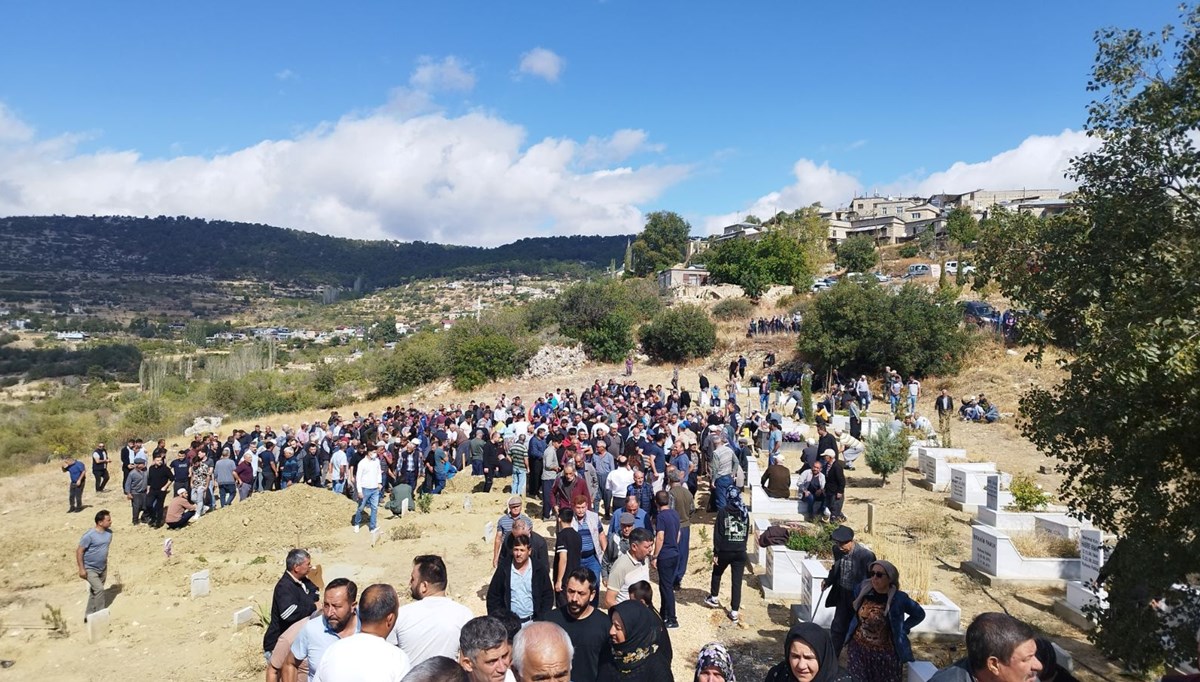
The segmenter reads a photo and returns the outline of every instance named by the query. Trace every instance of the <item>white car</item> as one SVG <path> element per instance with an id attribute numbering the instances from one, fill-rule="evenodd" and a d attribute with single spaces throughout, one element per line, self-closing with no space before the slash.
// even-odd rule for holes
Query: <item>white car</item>
<path id="1" fill-rule="evenodd" d="M 872 275 L 876 281 L 880 283 L 884 283 L 889 282 L 891 278 L 887 275 L 879 272 L 873 272 Z"/>
<path id="2" fill-rule="evenodd" d="M 947 261 L 945 265 L 946 274 L 955 275 L 958 273 L 959 265 L 959 261 Z M 964 275 L 965 274 L 971 273 L 976 271 L 976 267 L 968 263 L 963 262 L 962 267 Z"/>
<path id="3" fill-rule="evenodd" d="M 814 281 L 810 291 L 814 293 L 826 290 L 830 288 L 829 283 L 823 278 L 814 278 Z"/>

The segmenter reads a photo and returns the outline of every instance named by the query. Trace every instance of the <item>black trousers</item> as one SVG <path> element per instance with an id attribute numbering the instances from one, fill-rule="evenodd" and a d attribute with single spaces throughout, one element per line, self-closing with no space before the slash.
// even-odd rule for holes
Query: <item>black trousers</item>
<path id="1" fill-rule="evenodd" d="M 527 496 L 531 499 L 538 500 L 540 491 L 536 485 L 529 485 L 528 482 L 540 482 L 543 471 L 544 459 L 540 457 L 528 457 L 529 469 L 526 488 Z"/>
<path id="2" fill-rule="evenodd" d="M 95 488 L 96 492 L 102 492 L 110 479 L 108 471 L 106 467 L 102 468 L 93 468 L 92 472 L 95 483 Z"/>
<path id="3" fill-rule="evenodd" d="M 82 510 L 82 495 L 83 485 L 69 484 L 69 510 Z"/>
<path id="4" fill-rule="evenodd" d="M 165 491 L 155 491 L 147 493 L 148 498 L 147 509 L 151 523 L 159 526 L 163 523 L 165 516 L 165 501 L 168 493 Z"/>
<path id="5" fill-rule="evenodd" d="M 739 611 L 741 599 L 742 585 L 747 558 L 746 551 L 742 551 L 722 551 L 716 553 L 717 564 L 712 569 L 710 588 L 710 594 L 715 597 L 719 595 L 720 586 L 723 575 L 727 567 L 732 567 L 731 576 L 731 611 Z"/>
<path id="6" fill-rule="evenodd" d="M 853 601 L 854 597 L 853 590 L 842 589 L 838 591 L 839 597 L 836 603 L 834 616 L 830 628 L 830 633 L 833 640 L 836 652 L 840 655 L 854 614 Z"/>

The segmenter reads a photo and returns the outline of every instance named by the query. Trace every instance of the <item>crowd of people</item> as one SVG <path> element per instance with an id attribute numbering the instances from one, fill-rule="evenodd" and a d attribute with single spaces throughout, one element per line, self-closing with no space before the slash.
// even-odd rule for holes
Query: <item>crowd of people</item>
<path id="1" fill-rule="evenodd" d="M 319 588 L 308 577 L 312 560 L 302 548 L 291 551 L 275 590 L 263 646 L 269 680 L 293 680 L 304 670 L 311 680 L 504 680 L 508 674 L 523 680 L 673 679 L 670 630 L 680 627 L 677 597 L 686 576 L 697 489 L 705 483 L 708 510 L 714 513 L 711 574 L 704 603 L 737 624 L 752 524 L 741 496 L 757 433 L 765 430 L 769 463 L 763 484 L 784 460 L 778 448 L 781 414 L 743 410 L 736 400 L 696 405 L 675 374 L 670 388 L 609 380 L 578 391 L 557 389 L 526 403 L 520 396 L 421 411 L 413 405 L 342 417 L 335 411 L 319 423 L 202 436 L 177 452 L 169 465 L 163 440 L 148 453 L 143 442 L 132 440 L 120 452 L 120 467 L 134 522 L 183 527 L 236 501 L 299 484 L 357 500 L 353 529 L 366 525 L 375 538 L 380 500 L 390 493 L 389 509 L 398 514 L 415 494 L 439 494 L 453 475 L 476 476 L 484 491 L 509 478 L 512 494 L 494 527 L 493 572 L 486 591 L 486 616 L 473 617 L 471 609 L 446 597 L 448 578 L 443 559 L 433 555 L 414 556 L 409 588 L 413 602 L 401 607 L 394 587 L 380 583 L 362 589 L 340 577 Z M 852 529 L 842 524 L 834 532 L 834 566 L 827 584 L 836 615 L 830 633 L 809 624 L 789 631 L 782 659 L 766 680 L 844 680 L 894 682 L 913 655 L 906 635 L 925 614 L 902 590 L 896 568 L 854 542 Z M 801 489 L 814 494 L 809 513 L 839 523 L 846 479 L 841 475 L 863 451 L 856 436 L 822 423 L 802 456 L 809 479 Z M 103 510 L 77 550 L 78 574 L 89 583 L 88 615 L 102 607 L 112 516 Z M 695 665 L 696 679 L 734 681 L 732 656 L 719 642 L 703 647 Z M 525 509 L 528 503 L 557 526 L 552 541 L 539 535 Z M 73 511 L 85 478 L 82 463 L 68 459 Z M 97 491 L 110 462 L 102 443 L 92 455 Z M 728 609 L 720 598 L 725 572 L 732 574 Z M 730 368 L 739 379 L 745 370 L 745 357 Z M 970 668 L 979 679 L 1008 679 Z M 1005 665 L 1015 653 L 991 656 Z M 837 661 L 845 646 L 847 670 Z"/>
<path id="2" fill-rule="evenodd" d="M 798 312 L 790 315 L 769 317 L 762 317 L 750 320 L 747 330 L 747 337 L 752 337 L 767 334 L 798 333 L 801 327 L 802 315 Z"/>

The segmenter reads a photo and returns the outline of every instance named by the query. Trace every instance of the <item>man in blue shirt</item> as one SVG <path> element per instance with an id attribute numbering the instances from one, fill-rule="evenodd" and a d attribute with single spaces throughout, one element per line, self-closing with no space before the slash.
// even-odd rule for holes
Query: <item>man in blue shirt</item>
<path id="1" fill-rule="evenodd" d="M 344 578 L 333 579 L 326 587 L 323 604 L 323 614 L 308 621 L 297 635 L 290 648 L 291 653 L 283 669 L 283 680 L 295 679 L 295 671 L 303 660 L 307 660 L 308 680 L 313 680 L 320 663 L 321 655 L 334 643 L 361 630 L 355 611 L 357 587 L 354 582 Z"/>
<path id="2" fill-rule="evenodd" d="M 85 468 L 83 463 L 69 456 L 64 455 L 62 463 L 62 471 L 69 473 L 70 478 L 69 497 L 69 506 L 68 513 L 80 512 L 83 508 L 82 501 L 82 492 L 86 479 L 86 475 Z"/>
<path id="3" fill-rule="evenodd" d="M 781 451 L 782 439 L 782 434 L 780 422 L 770 421 L 770 430 L 767 441 L 768 459 L 769 466 L 774 464 Z"/>

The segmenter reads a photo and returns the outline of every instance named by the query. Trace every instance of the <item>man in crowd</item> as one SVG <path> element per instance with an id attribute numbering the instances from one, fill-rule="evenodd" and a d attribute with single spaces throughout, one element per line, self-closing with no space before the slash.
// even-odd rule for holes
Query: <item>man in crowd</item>
<path id="1" fill-rule="evenodd" d="M 775 458 L 774 462 L 767 467 L 761 477 L 761 484 L 769 497 L 781 499 L 788 499 L 791 495 L 791 471 L 787 468 L 783 454 Z"/>
<path id="2" fill-rule="evenodd" d="M 834 429 L 834 435 L 838 442 L 838 446 L 841 451 L 841 456 L 845 463 L 844 466 L 847 470 L 854 470 L 853 464 L 857 459 L 865 450 L 863 443 L 841 429 Z"/>
<path id="3" fill-rule="evenodd" d="M 565 605 L 565 593 L 567 578 L 580 566 L 582 551 L 582 540 L 579 533 L 572 526 L 576 516 L 573 511 L 562 509 L 557 520 L 557 528 L 555 548 L 553 585 L 556 595 L 556 604 L 561 610 Z"/>
<path id="4" fill-rule="evenodd" d="M 361 527 L 360 522 L 363 508 L 369 508 L 368 526 L 371 534 L 373 545 L 377 538 L 377 517 L 378 505 L 383 483 L 383 473 L 380 458 L 387 445 L 381 441 L 374 450 L 369 452 L 367 457 L 360 461 L 355 476 L 357 490 L 358 506 L 353 519 L 354 531 L 358 533 Z"/>
<path id="5" fill-rule="evenodd" d="M 514 520 L 511 533 L 501 548 L 500 557 L 501 561 L 510 556 L 514 539 L 518 537 L 525 537 L 530 540 L 531 556 L 531 561 L 539 564 L 550 576 L 549 551 L 549 546 L 545 538 L 532 530 L 532 523 L 526 518 Z"/>
<path id="6" fill-rule="evenodd" d="M 545 617 L 553 607 L 554 600 L 551 579 L 543 565 L 530 560 L 530 541 L 528 536 L 514 535 L 512 539 L 511 556 L 502 558 L 493 575 L 487 594 L 487 615 L 497 616 L 510 611 L 523 623 Z"/>
<path id="7" fill-rule="evenodd" d="M 109 480 L 108 466 L 110 461 L 108 454 L 105 448 L 105 444 L 102 441 L 92 453 L 92 473 L 95 480 L 95 491 L 102 494 Z"/>
<path id="8" fill-rule="evenodd" d="M 830 449 L 824 452 L 823 463 L 823 473 L 825 477 L 825 485 L 824 492 L 826 511 L 833 522 L 844 522 L 846 518 L 843 512 L 844 496 L 846 488 L 846 480 L 841 462 L 837 460 L 836 455 Z"/>
<path id="9" fill-rule="evenodd" d="M 507 513 L 501 516 L 496 523 L 493 553 L 493 570 L 498 566 L 502 547 L 512 531 L 514 522 L 522 518 L 532 528 L 532 521 L 523 512 L 523 502 L 520 496 L 514 495 L 508 499 Z"/>
<path id="10" fill-rule="evenodd" d="M 691 515 L 694 509 L 694 499 L 684 482 L 685 480 L 681 471 L 673 468 L 668 470 L 667 476 L 670 487 L 668 491 L 671 497 L 671 508 L 678 514 L 680 526 L 679 539 L 678 543 L 680 554 L 679 562 L 673 582 L 675 590 L 680 590 L 682 580 L 686 573 L 690 544 L 690 537 Z"/>
<path id="11" fill-rule="evenodd" d="M 658 508 L 654 549 L 652 553 L 652 564 L 658 575 L 661 601 L 660 614 L 666 627 L 671 629 L 680 627 L 676 617 L 675 590 L 674 584 L 678 568 L 679 556 L 679 538 L 680 524 L 678 514 L 670 507 L 671 497 L 668 491 L 662 490 L 655 494 L 655 503 Z"/>
<path id="12" fill-rule="evenodd" d="M 806 509 L 806 516 L 810 521 L 815 520 L 817 514 L 828 516 L 832 514 L 826 506 L 826 497 L 825 490 L 826 480 L 822 470 L 822 463 L 819 461 L 814 463 L 812 468 L 804 471 L 800 475 L 798 482 L 798 489 L 801 509 Z"/>
<path id="13" fill-rule="evenodd" d="M 587 483 L 581 476 L 577 475 L 576 467 L 573 461 L 567 461 L 562 468 L 562 474 L 555 482 L 552 489 L 552 504 L 554 513 L 563 508 L 569 509 L 573 508 L 575 498 L 581 495 L 585 497 L 590 508 L 592 498 Z"/>
<path id="14" fill-rule="evenodd" d="M 133 525 L 139 525 L 143 514 L 146 509 L 147 478 L 146 469 L 146 459 L 139 454 L 134 461 L 134 468 L 126 479 L 124 485 L 124 491 L 127 498 L 131 503 Z"/>
<path id="15" fill-rule="evenodd" d="M 619 516 L 625 505 L 625 500 L 629 486 L 634 483 L 634 474 L 625 455 L 620 455 L 616 461 L 616 466 L 608 475 L 606 483 L 609 492 L 610 516 Z"/>
<path id="16" fill-rule="evenodd" d="M 286 558 L 286 569 L 274 588 L 269 622 L 264 635 L 263 642 L 264 658 L 268 661 L 278 639 L 283 632 L 294 623 L 305 619 L 315 611 L 319 596 L 318 588 L 307 576 L 311 568 L 311 558 L 307 551 L 297 548 L 289 551 Z"/>
<path id="17" fill-rule="evenodd" d="M 559 626 L 553 623 L 541 622 L 531 624 L 517 633 L 513 640 L 512 668 L 517 682 L 577 682 L 578 678 L 572 676 L 573 644 L 567 633 Z"/>
<path id="18" fill-rule="evenodd" d="M 79 578 L 86 580 L 89 586 L 89 595 L 85 611 L 85 623 L 90 614 L 105 608 L 105 582 L 107 574 L 107 561 L 112 539 L 111 516 L 108 510 L 100 510 L 94 517 L 95 526 L 82 536 L 76 550 L 76 564 Z"/>
<path id="19" fill-rule="evenodd" d="M 167 508 L 164 517 L 165 526 L 170 529 L 178 529 L 186 527 L 196 512 L 197 506 L 189 501 L 187 488 L 179 488 Z"/>
<path id="20" fill-rule="evenodd" d="M 70 478 L 69 495 L 69 504 L 68 513 L 80 512 L 83 508 L 82 501 L 83 487 L 86 481 L 86 471 L 83 463 L 65 454 L 62 459 L 62 470 L 68 473 Z"/>
<path id="21" fill-rule="evenodd" d="M 616 560 L 609 573 L 605 595 L 603 601 L 603 607 L 607 610 L 629 598 L 629 587 L 635 583 L 644 580 L 649 582 L 650 574 L 649 558 L 654 544 L 654 534 L 643 528 L 634 528 L 629 535 L 629 549 Z"/>
<path id="22" fill-rule="evenodd" d="M 1042 669 L 1042 664 L 1036 656 L 1037 648 L 1034 631 L 1025 623 L 1006 614 L 994 612 L 986 612 L 977 616 L 967 628 L 966 637 L 967 658 L 943 669 L 930 678 L 930 682 L 1032 682 L 1038 679 L 1038 674 Z"/>
<path id="23" fill-rule="evenodd" d="M 388 641 L 404 650 L 414 667 L 427 659 L 437 656 L 456 657 L 460 633 L 463 627 L 473 616 L 469 608 L 454 601 L 445 594 L 449 580 L 444 560 L 438 555 L 419 555 L 413 559 L 413 566 L 410 578 L 410 595 L 414 601 L 400 608 L 396 621 Z"/>
<path id="24" fill-rule="evenodd" d="M 836 651 L 840 654 L 851 622 L 855 615 L 854 601 L 858 594 L 859 587 L 867 577 L 868 567 L 877 560 L 874 553 L 854 541 L 854 531 L 848 526 L 840 525 L 832 533 L 834 561 L 830 573 L 822 582 L 822 590 L 831 589 L 825 605 L 836 609 L 830 629 Z"/>
<path id="25" fill-rule="evenodd" d="M 512 650 L 507 630 L 502 621 L 492 616 L 475 617 L 464 625 L 460 633 L 458 661 L 469 676 L 471 682 L 504 682 L 512 659 Z"/>
<path id="26" fill-rule="evenodd" d="M 358 615 L 361 631 L 331 644 L 321 657 L 320 665 L 314 678 L 318 682 L 400 682 L 411 668 L 408 656 L 400 649 L 390 644 L 384 639 L 391 631 L 395 621 L 399 604 L 398 596 L 393 586 L 385 584 L 374 584 L 364 589 L 358 611 Z"/>
<path id="27" fill-rule="evenodd" d="M 567 576 L 565 590 L 565 604 L 550 614 L 548 621 L 556 624 L 566 632 L 575 646 L 571 664 L 571 682 L 593 682 L 597 679 L 600 662 L 611 656 L 611 641 L 608 635 L 611 624 L 610 617 L 593 606 L 598 593 L 599 582 L 587 569 L 577 569 Z"/>
<path id="28" fill-rule="evenodd" d="M 357 584 L 345 578 L 337 578 L 326 584 L 322 611 L 320 616 L 306 620 L 291 644 L 288 658 L 282 669 L 282 682 L 296 682 L 298 670 L 303 663 L 308 671 L 307 680 L 313 680 L 319 667 L 324 652 L 339 640 L 350 636 L 359 630 L 359 624 L 355 608 L 358 595 Z"/>
<path id="29" fill-rule="evenodd" d="M 734 485 L 734 476 L 736 457 L 731 447 L 727 444 L 724 436 L 715 432 L 712 438 L 713 448 L 710 469 L 710 474 L 712 478 L 713 502 L 717 510 L 723 509 Z"/>
<path id="30" fill-rule="evenodd" d="M 171 493 L 173 480 L 171 469 L 164 462 L 165 454 L 153 454 L 153 464 L 147 469 L 147 490 L 149 520 L 152 527 L 161 527 L 165 522 L 166 502 L 167 496 Z"/>

